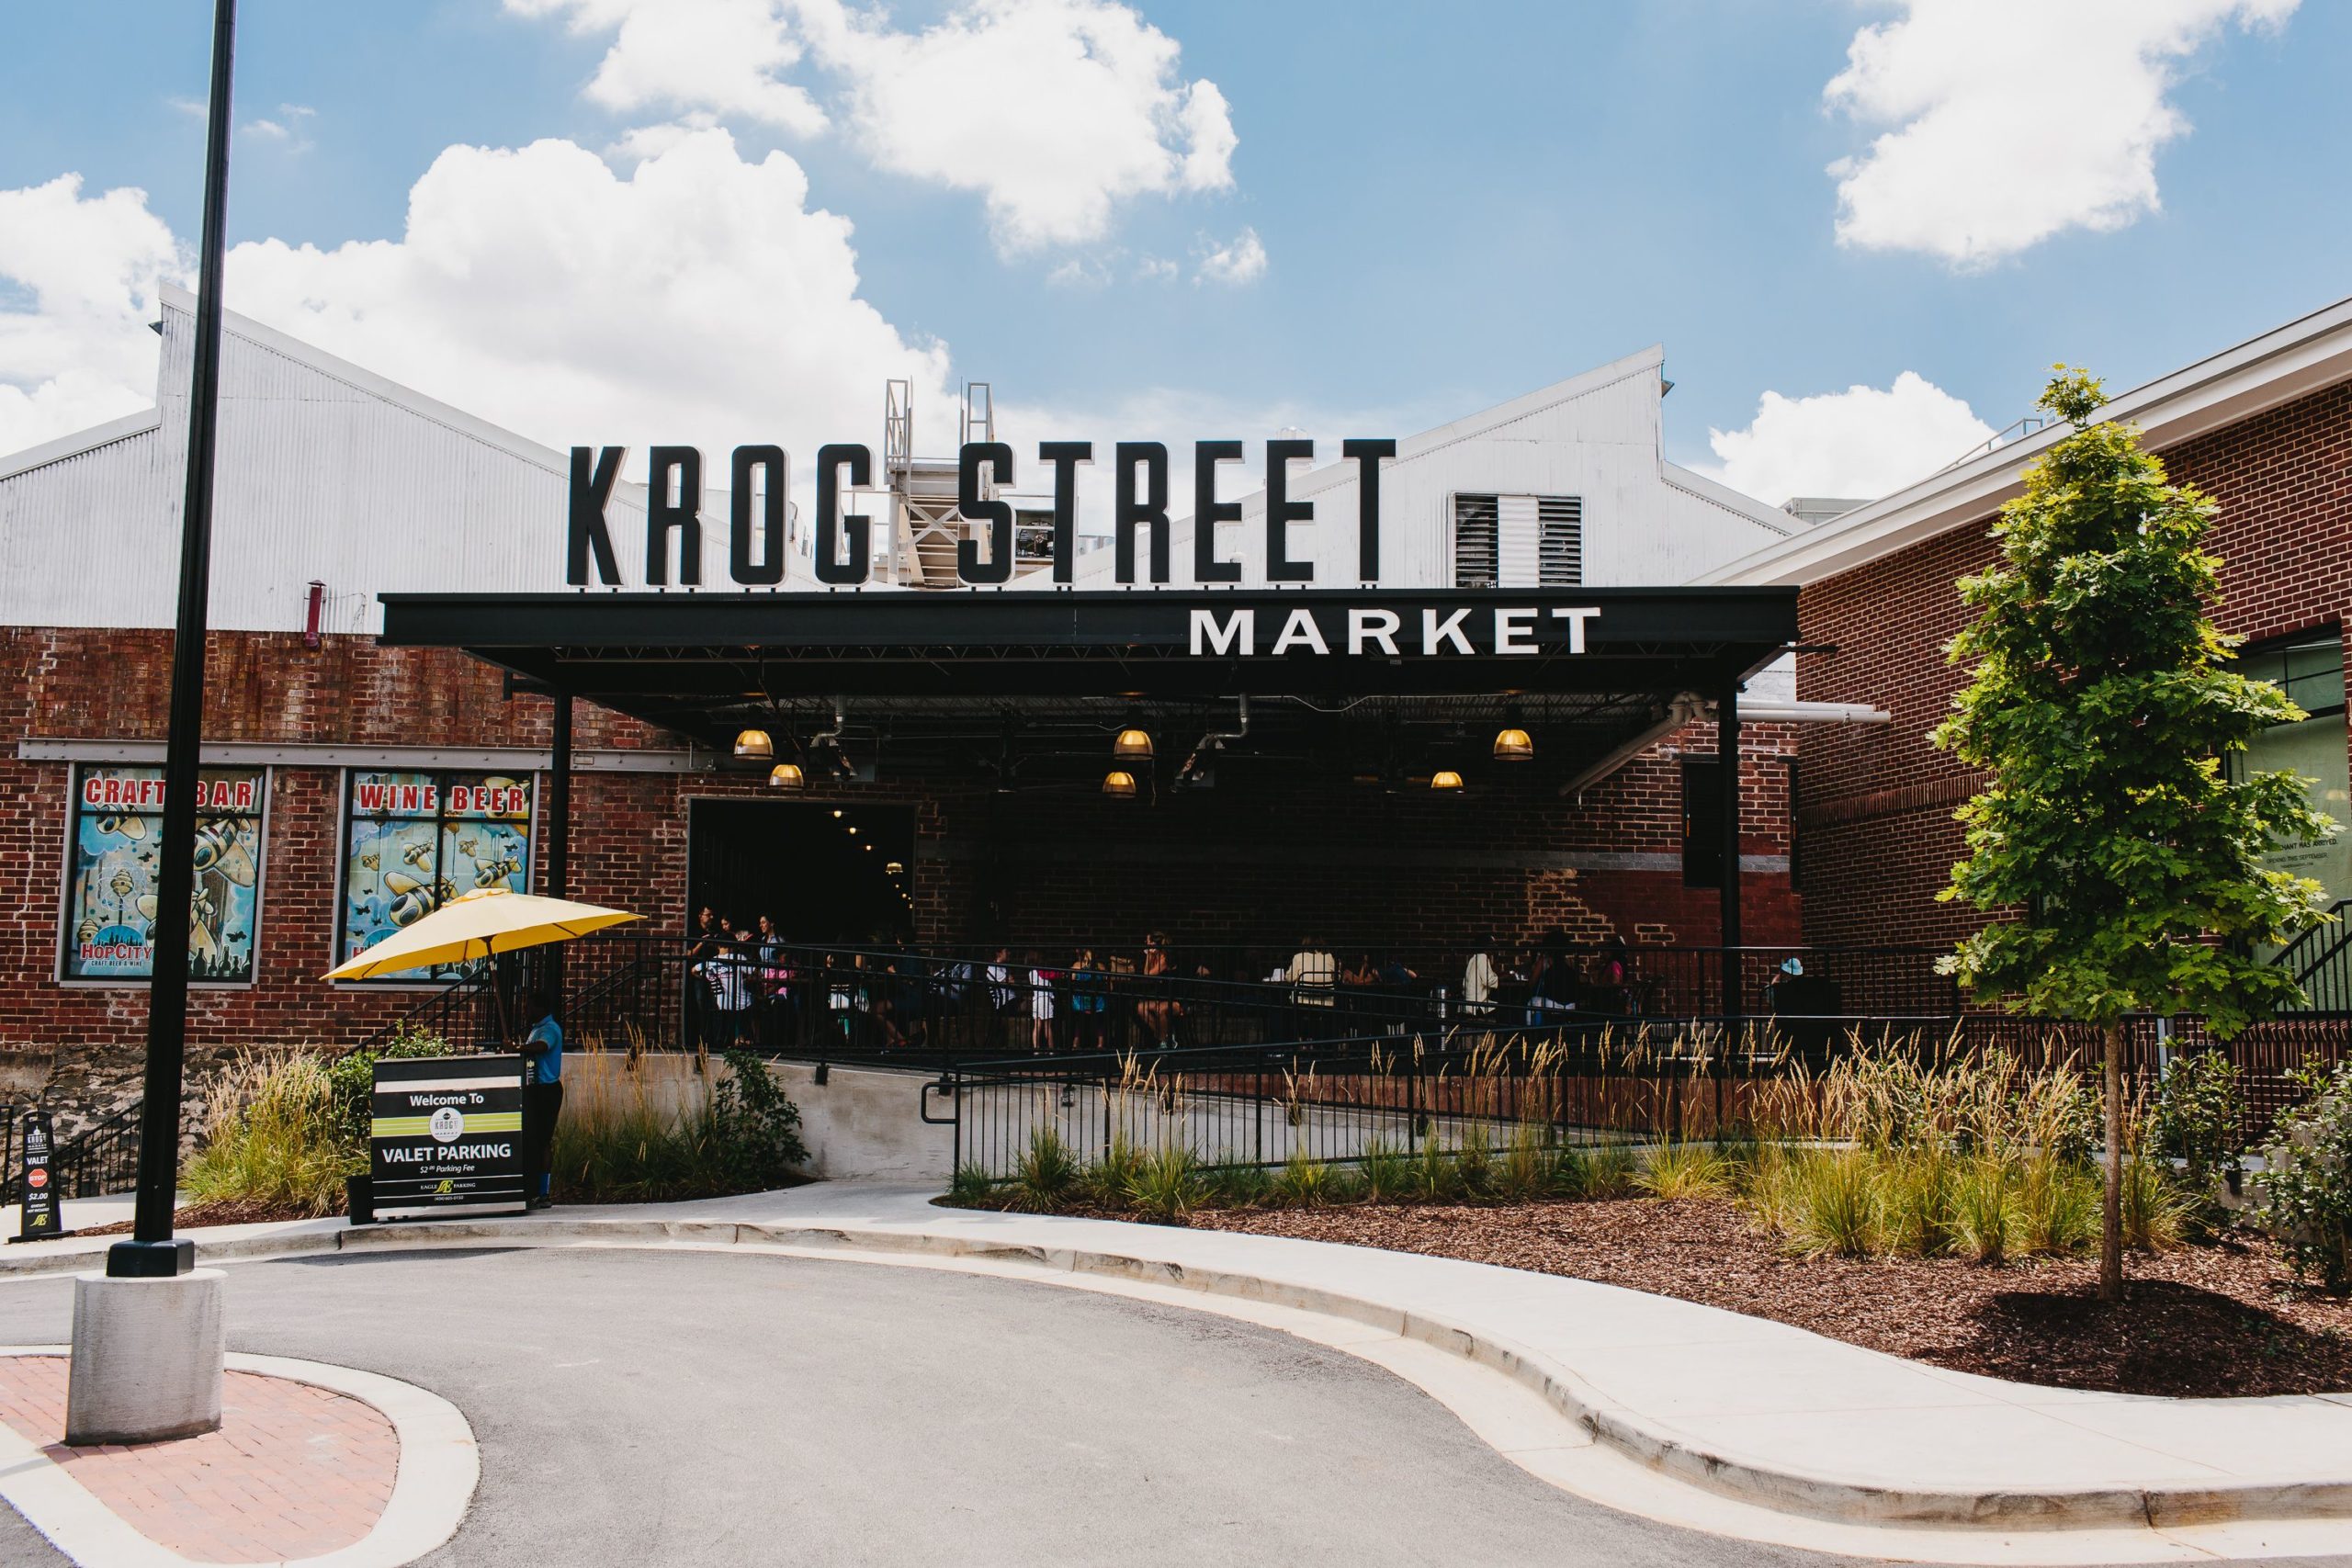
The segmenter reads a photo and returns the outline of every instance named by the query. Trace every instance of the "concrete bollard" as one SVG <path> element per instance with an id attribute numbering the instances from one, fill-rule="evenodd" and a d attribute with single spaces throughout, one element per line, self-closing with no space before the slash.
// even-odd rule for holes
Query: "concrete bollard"
<path id="1" fill-rule="evenodd" d="M 214 1268 L 163 1278 L 112 1278 L 97 1272 L 76 1275 L 65 1440 L 70 1445 L 151 1441 L 198 1435 L 220 1426 L 224 1371 L 223 1272 Z"/>

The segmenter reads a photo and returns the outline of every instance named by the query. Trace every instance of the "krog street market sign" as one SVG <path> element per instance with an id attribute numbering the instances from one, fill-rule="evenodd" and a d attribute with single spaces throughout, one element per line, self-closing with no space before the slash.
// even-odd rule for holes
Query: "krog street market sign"
<path id="1" fill-rule="evenodd" d="M 735 446 L 729 463 L 729 575 L 746 587 L 774 586 L 785 581 L 790 459 L 777 445 Z M 673 555 L 680 586 L 700 584 L 704 457 L 692 446 L 656 446 L 649 448 L 643 583 L 655 588 L 669 586 Z M 1120 584 L 1136 582 L 1137 531 L 1148 536 L 1148 581 L 1165 585 L 1172 577 L 1168 446 L 1159 442 L 1120 442 L 1114 446 L 1114 569 Z M 875 555 L 871 518 L 841 513 L 841 488 L 869 488 L 875 463 L 865 445 L 833 444 L 818 451 L 813 568 L 818 582 L 834 587 L 865 584 Z M 972 538 L 958 542 L 957 573 L 963 584 L 983 587 L 1010 581 L 1015 564 L 1013 506 L 987 490 L 1014 483 L 1015 452 L 1006 442 L 965 443 L 958 460 L 958 510 L 967 520 L 986 526 L 987 548 Z M 623 583 L 607 513 L 628 448 L 571 447 L 566 581 L 576 587 Z M 1290 495 L 1291 465 L 1314 458 L 1311 440 L 1278 437 L 1265 445 L 1265 579 L 1271 583 L 1309 583 L 1314 563 L 1291 556 L 1292 529 L 1317 523 L 1315 502 Z M 1195 520 L 1193 580 L 1208 586 L 1241 581 L 1241 563 L 1216 556 L 1215 523 L 1240 521 L 1242 505 L 1216 499 L 1219 467 L 1242 461 L 1243 443 L 1218 439 L 1193 444 Z M 1038 457 L 1052 475 L 1052 581 L 1071 582 L 1076 560 L 1077 470 L 1093 458 L 1091 442 L 1051 441 L 1039 444 Z M 1380 577 L 1380 461 L 1396 456 L 1394 439 L 1351 438 L 1342 443 L 1343 458 L 1357 465 L 1359 578 L 1370 582 Z"/>

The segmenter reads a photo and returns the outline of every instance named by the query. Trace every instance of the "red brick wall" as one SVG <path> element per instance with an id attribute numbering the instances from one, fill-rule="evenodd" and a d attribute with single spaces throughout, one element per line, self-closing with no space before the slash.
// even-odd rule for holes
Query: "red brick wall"
<path id="1" fill-rule="evenodd" d="M 1340 946 L 1445 951 L 1489 931 L 1516 943 L 1557 925 L 1580 937 L 1702 945 L 1717 941 L 1717 895 L 1680 886 L 1679 755 L 1713 755 L 1713 725 L 1699 724 L 1573 800 L 1561 800 L 1539 770 L 1482 769 L 1461 797 L 1233 782 L 1212 793 L 1122 804 L 1089 792 L 1032 798 L 910 781 L 852 786 L 842 798 L 911 804 L 917 812 L 913 875 L 919 938 L 938 944 L 1001 939 L 1056 949 L 1107 939 L 1130 943 L 1156 926 L 1188 942 L 1290 943 L 1311 931 Z M 94 1051 L 132 1074 L 145 1019 L 143 987 L 62 987 L 55 978 L 70 764 L 17 760 L 19 739 L 160 739 L 171 637 L 161 632 L 0 628 L 0 668 L 18 672 L 0 698 L 0 1047 Z M 315 651 L 293 635 L 216 634 L 209 641 L 207 736 L 211 740 L 452 748 L 546 746 L 550 705 L 539 697 L 503 698 L 497 674 L 458 655 L 381 649 L 367 637 L 331 637 Z M 345 1042 L 415 1003 L 419 992 L 330 987 L 316 978 L 333 961 L 342 778 L 334 769 L 273 768 L 256 982 L 248 988 L 198 989 L 191 998 L 191 1042 L 199 1047 Z M 689 804 L 695 797 L 763 795 L 758 775 L 575 773 L 571 896 L 644 911 L 650 931 L 684 930 Z M 1786 855 L 1788 731 L 1772 726 L 1747 727 L 1742 851 L 1752 857 Z M 1763 944 L 1795 940 L 1801 915 L 1782 872 L 1747 876 L 1747 940 Z M 637 722 L 582 704 L 575 737 L 582 750 L 674 746 Z"/>
<path id="2" fill-rule="evenodd" d="M 1809 728 L 1800 746 L 1798 819 L 1805 936 L 1818 943 L 1953 941 L 1977 921 L 1964 907 L 1933 901 L 1963 849 L 1951 814 L 1979 781 L 1925 739 L 1963 681 L 1941 650 L 1965 619 L 1954 581 L 1992 559 L 1988 516 L 1803 590 L 1799 615 L 1806 642 L 1835 645 L 1838 652 L 1799 656 L 1799 695 L 1810 700 L 1872 703 L 1894 715 L 1888 726 Z M 2224 560 L 2219 624 L 2256 642 L 2344 622 L 2352 601 L 2352 385 L 2341 385 L 2164 451 L 2171 478 L 2204 489 L 2222 507 L 2210 545 Z"/>

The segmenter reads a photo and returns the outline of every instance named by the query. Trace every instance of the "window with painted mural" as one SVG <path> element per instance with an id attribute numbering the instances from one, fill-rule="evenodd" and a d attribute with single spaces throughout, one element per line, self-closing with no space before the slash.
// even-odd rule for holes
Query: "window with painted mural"
<path id="1" fill-rule="evenodd" d="M 464 892 L 497 886 L 527 892 L 534 798 L 531 776 L 352 771 L 346 776 L 342 912 L 338 963 L 401 929 Z M 410 971 L 389 978 L 413 980 L 447 977 L 448 969 Z"/>
<path id="2" fill-rule="evenodd" d="M 67 979 L 141 980 L 151 977 L 164 793 L 163 769 L 150 766 L 83 765 L 75 767 L 61 974 Z M 254 975 L 262 881 L 266 773 L 259 768 L 201 770 L 187 963 L 192 981 L 233 984 L 249 982 Z"/>

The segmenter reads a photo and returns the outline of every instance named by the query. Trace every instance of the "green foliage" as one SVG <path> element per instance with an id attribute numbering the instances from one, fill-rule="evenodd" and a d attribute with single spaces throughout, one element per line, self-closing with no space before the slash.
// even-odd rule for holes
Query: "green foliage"
<path id="1" fill-rule="evenodd" d="M 2352 1063 L 2340 1063 L 2329 1073 L 2312 1066 L 2300 1075 L 2312 1098 L 2280 1119 L 2278 1142 L 2266 1149 L 2260 1221 L 2287 1253 L 2300 1278 L 2316 1278 L 2331 1293 L 2352 1292 Z"/>
<path id="2" fill-rule="evenodd" d="M 1654 1148 L 1640 1170 L 1633 1178 L 1633 1185 L 1638 1190 L 1659 1199 L 1709 1198 L 1730 1196 L 1736 1189 L 1736 1166 L 1711 1145 L 1677 1140 L 1662 1144 Z"/>
<path id="3" fill-rule="evenodd" d="M 2100 1183 L 2090 1168 L 2079 1163 L 2053 1157 L 2038 1157 L 2028 1161 L 2017 1186 L 2018 1245 L 2019 1251 L 2066 1254 L 2083 1249 L 2098 1237 L 2100 1218 Z"/>
<path id="4" fill-rule="evenodd" d="M 1326 1162 L 1309 1156 L 1303 1147 L 1295 1148 L 1273 1181 L 1273 1199 L 1289 1207 L 1316 1207 L 1340 1201 L 1349 1190 L 1349 1184 L 1343 1175 Z"/>
<path id="5" fill-rule="evenodd" d="M 1055 1127 L 1042 1126 L 1032 1130 L 1028 1146 L 1016 1162 L 1013 1188 L 1022 1208 L 1049 1211 L 1063 1203 L 1080 1184 L 1080 1166 Z"/>
<path id="6" fill-rule="evenodd" d="M 1952 1248 L 1958 1228 L 1954 1190 L 1957 1162 L 1936 1150 L 1880 1156 L 1875 1175 L 1885 1242 L 1890 1251 L 1918 1257 L 1940 1256 Z"/>
<path id="7" fill-rule="evenodd" d="M 1485 1124 L 1474 1122 L 1463 1128 L 1453 1154 L 1453 1161 L 1457 1186 L 1465 1196 L 1476 1198 L 1491 1195 L 1494 1184 L 1493 1139 Z"/>
<path id="8" fill-rule="evenodd" d="M 1143 1158 L 1128 1179 L 1125 1195 L 1132 1207 L 1145 1218 L 1166 1224 L 1179 1224 L 1205 1199 L 1208 1189 L 1189 1149 L 1172 1145 Z"/>
<path id="9" fill-rule="evenodd" d="M 1997 1159 L 1977 1158 L 1965 1161 L 1954 1174 L 1950 1189 L 1951 1234 L 1955 1251 L 1979 1264 L 1998 1265 L 2007 1258 L 2018 1225 L 2008 1166 Z"/>
<path id="10" fill-rule="evenodd" d="M 1409 1195 L 1413 1186 L 1413 1165 L 1408 1155 L 1381 1138 L 1373 1138 L 1364 1145 L 1359 1162 L 1359 1169 L 1364 1195 L 1374 1202 L 1394 1201 Z"/>
<path id="11" fill-rule="evenodd" d="M 726 1052 L 727 1075 L 718 1084 L 713 1099 L 712 1122 L 727 1191 L 760 1191 L 789 1183 L 808 1156 L 800 1135 L 801 1115 L 763 1060 L 747 1051 Z"/>
<path id="12" fill-rule="evenodd" d="M 1638 1164 L 1632 1146 L 1623 1144 L 1607 1144 L 1592 1149 L 1581 1162 L 1581 1180 L 1577 1183 L 1579 1195 L 1597 1200 L 1617 1199 L 1628 1196 L 1634 1191 Z"/>
<path id="13" fill-rule="evenodd" d="M 2176 1057 L 2166 1064 L 2160 1080 L 2152 1127 L 2155 1150 L 2163 1157 L 2182 1162 L 2184 1183 L 2210 1212 L 2218 1209 L 2217 1190 L 2228 1173 L 2238 1169 L 2247 1111 L 2240 1068 L 2219 1051 L 2211 1050 Z"/>
<path id="14" fill-rule="evenodd" d="M 1460 1195 L 1462 1190 L 1462 1174 L 1451 1154 L 1440 1144 L 1433 1133 L 1422 1139 L 1420 1147 L 1411 1163 L 1411 1179 L 1417 1195 L 1432 1201 L 1443 1201 Z"/>
<path id="15" fill-rule="evenodd" d="M 2198 1198 L 2176 1186 L 2165 1168 L 2148 1159 L 2135 1158 L 2127 1161 L 2122 1171 L 2121 1218 L 2125 1245 L 2145 1251 L 2162 1250 L 2177 1245 L 2189 1226 L 2192 1215 L 2199 1209 Z"/>
<path id="16" fill-rule="evenodd" d="M 730 1053 L 729 1076 L 698 1109 L 681 1111 L 673 1099 L 642 1076 L 608 1058 L 609 1072 L 569 1072 L 562 1114 L 557 1122 L 550 1154 L 554 1192 L 560 1201 L 584 1202 L 669 1201 L 765 1190 L 786 1184 L 806 1156 L 798 1136 L 798 1112 L 759 1059 Z"/>
<path id="17" fill-rule="evenodd" d="M 1264 1168 L 1252 1165 L 1228 1165 L 1218 1168 L 1209 1178 L 1209 1201 L 1220 1207 L 1243 1208 L 1258 1207 L 1269 1201 L 1272 1194 L 1273 1178 Z"/>
<path id="18" fill-rule="evenodd" d="M 1865 1257 L 1881 1249 L 1883 1233 L 1871 1156 L 1860 1149 L 1806 1151 L 1785 1164 L 1790 1244 L 1802 1253 Z"/>
<path id="19" fill-rule="evenodd" d="M 1115 1137 L 1101 1161 L 1080 1173 L 1076 1188 L 1077 1195 L 1099 1207 L 1121 1208 L 1126 1201 L 1126 1194 L 1143 1162 L 1143 1155 L 1123 1136 Z"/>
<path id="20" fill-rule="evenodd" d="M 1524 1201 L 1553 1191 L 1562 1168 L 1561 1152 L 1552 1140 L 1550 1127 L 1529 1122 L 1517 1123 L 1496 1168 L 1495 1185 L 1498 1195 L 1511 1201 Z M 1369 1162 L 1367 1158 L 1366 1175 L 1369 1181 Z"/>
<path id="21" fill-rule="evenodd" d="M 280 1205 L 313 1216 L 338 1212 L 343 1206 L 345 1177 L 366 1169 L 365 1144 L 349 1136 L 338 1106 L 330 1067 L 320 1056 L 305 1054 L 274 1061 L 248 1057 L 223 1070 L 210 1089 L 212 1111 L 207 1141 L 184 1171 L 183 1183 L 197 1201 L 236 1201 Z"/>
<path id="22" fill-rule="evenodd" d="M 2109 1025 L 2136 1011 L 2201 1013 L 2224 1035 L 2301 998 L 2291 975 L 2255 957 L 2252 943 L 2282 943 L 2325 917 L 2318 883 L 2262 866 L 2261 856 L 2281 845 L 2320 842 L 2336 831 L 2291 771 L 2232 777 L 2226 764 L 2268 727 L 2305 717 L 2277 686 L 2228 669 L 2235 643 L 2206 616 L 2218 590 L 2218 559 L 2202 547 L 2216 505 L 2191 487 L 2172 485 L 2132 426 L 2091 421 L 2105 399 L 2097 380 L 2062 367 L 2041 401 L 2076 427 L 2026 471 L 2024 494 L 2006 505 L 1994 529 L 2002 562 L 1959 585 L 1976 619 L 1949 645 L 1949 658 L 1973 676 L 1931 739 L 1993 779 L 1959 814 L 1968 851 L 1944 894 L 1998 917 L 1960 947 L 1951 965 L 1969 990 L 2039 1014 Z"/>
<path id="23" fill-rule="evenodd" d="M 381 1048 L 354 1050 L 333 1061 L 327 1068 L 338 1119 L 347 1136 L 364 1152 L 369 1139 L 374 1066 L 378 1060 L 447 1055 L 454 1053 L 444 1037 L 404 1019 L 396 1021 Z"/>
<path id="24" fill-rule="evenodd" d="M 967 1163 L 954 1173 L 947 1196 L 950 1202 L 963 1206 L 977 1206 L 988 1203 L 995 1198 L 994 1184 L 984 1168 L 976 1164 Z"/>

